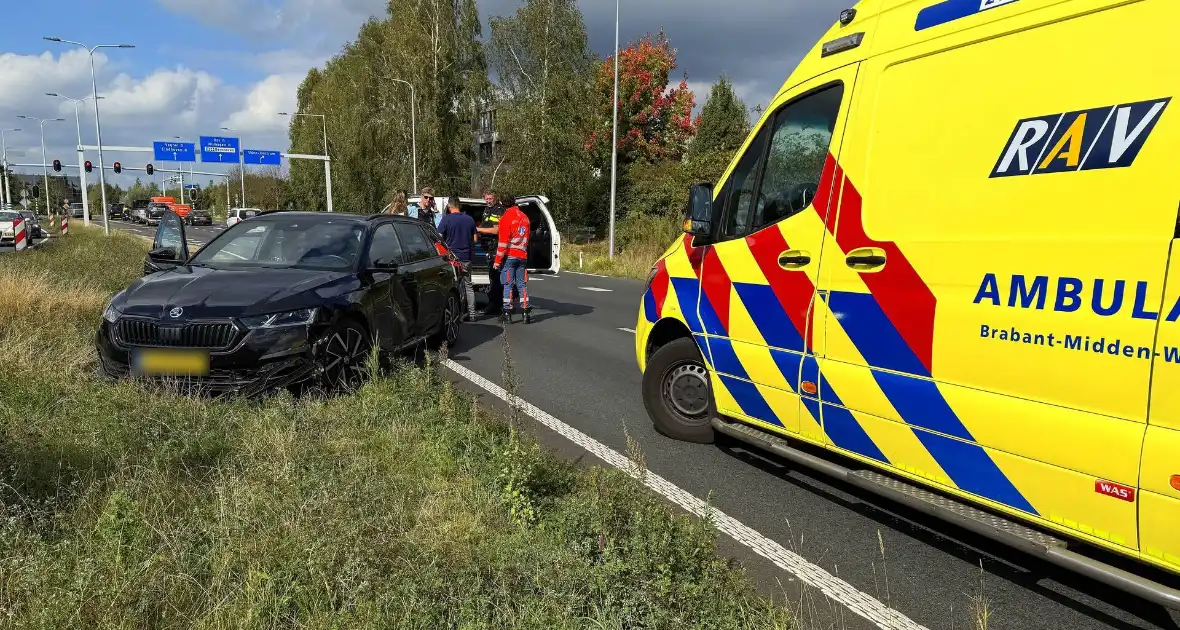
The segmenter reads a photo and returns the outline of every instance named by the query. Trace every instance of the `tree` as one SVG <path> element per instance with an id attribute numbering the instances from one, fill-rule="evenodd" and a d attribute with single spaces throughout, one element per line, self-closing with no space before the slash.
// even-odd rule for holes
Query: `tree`
<path id="1" fill-rule="evenodd" d="M 624 163 L 635 160 L 680 159 L 697 129 L 691 114 L 695 106 L 694 95 L 687 85 L 687 73 L 676 87 L 669 88 L 669 73 L 676 68 L 676 54 L 665 34 L 661 32 L 654 37 L 649 34 L 619 52 L 619 160 Z M 600 65 L 595 81 L 595 92 L 598 102 L 598 123 L 589 135 L 585 148 L 594 152 L 600 164 L 609 160 L 612 133 L 614 65 L 613 56 Z"/>
<path id="2" fill-rule="evenodd" d="M 527 0 L 511 17 L 492 17 L 488 61 L 498 78 L 498 93 L 494 103 L 501 150 L 509 165 L 497 187 L 519 193 L 543 193 L 555 199 L 559 222 L 566 223 L 585 206 L 592 180 L 592 166 L 584 149 L 584 139 L 594 118 L 594 104 L 585 97 L 592 89 L 595 59 L 589 48 L 583 17 L 574 0 Z"/>
<path id="3" fill-rule="evenodd" d="M 386 19 L 371 19 L 361 27 L 356 39 L 322 69 L 309 72 L 298 92 L 298 112 L 326 114 L 333 173 L 334 204 L 349 211 L 377 211 L 391 199 L 394 190 L 411 188 L 413 165 L 412 161 L 411 106 L 416 116 L 419 184 L 450 191 L 469 188 L 468 175 L 474 154 L 470 125 L 480 98 L 487 90 L 486 66 L 479 40 L 481 28 L 475 0 L 390 0 Z M 325 207 L 322 168 L 318 163 L 300 161 L 292 165 L 293 196 L 303 208 Z M 292 151 L 319 153 L 322 149 L 317 118 L 294 116 L 289 131 Z M 409 88 L 395 80 L 408 81 L 414 88 L 412 101 Z"/>
<path id="4" fill-rule="evenodd" d="M 689 148 L 689 155 L 700 156 L 711 152 L 718 151 L 730 154 L 740 148 L 749 132 L 750 126 L 746 105 L 735 94 L 731 81 L 722 75 L 713 86 L 696 122 L 697 133 Z"/>

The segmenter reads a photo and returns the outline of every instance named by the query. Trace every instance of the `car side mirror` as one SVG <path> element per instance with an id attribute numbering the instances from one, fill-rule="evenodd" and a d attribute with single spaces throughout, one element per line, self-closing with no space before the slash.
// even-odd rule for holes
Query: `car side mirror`
<path id="1" fill-rule="evenodd" d="M 380 271 L 394 273 L 397 271 L 398 265 L 395 261 L 384 259 L 379 259 L 372 262 L 372 269 Z"/>
<path id="2" fill-rule="evenodd" d="M 708 183 L 696 183 L 690 189 L 689 198 L 686 206 L 683 227 L 685 233 L 695 236 L 709 237 L 713 232 L 715 218 L 712 204 L 713 198 L 713 185 Z"/>
<path id="3" fill-rule="evenodd" d="M 153 262 L 162 263 L 176 263 L 180 262 L 180 258 L 176 250 L 170 247 L 159 247 L 148 252 L 148 256 Z"/>

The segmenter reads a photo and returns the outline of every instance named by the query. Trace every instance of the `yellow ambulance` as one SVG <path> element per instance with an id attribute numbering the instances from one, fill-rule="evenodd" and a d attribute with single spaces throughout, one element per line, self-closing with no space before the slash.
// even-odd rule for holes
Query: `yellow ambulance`
<path id="1" fill-rule="evenodd" d="M 787 80 L 717 185 L 693 186 L 683 235 L 652 268 L 640 309 L 636 340 L 645 404 L 656 427 L 670 437 L 705 443 L 724 433 L 1019 548 L 1156 603 L 1180 610 L 1180 253 L 1176 238 L 1180 191 L 1180 77 L 1180 3 L 1175 0 L 866 0 L 845 11 Z M 1100 561 L 1094 547 L 1140 561 Z"/>

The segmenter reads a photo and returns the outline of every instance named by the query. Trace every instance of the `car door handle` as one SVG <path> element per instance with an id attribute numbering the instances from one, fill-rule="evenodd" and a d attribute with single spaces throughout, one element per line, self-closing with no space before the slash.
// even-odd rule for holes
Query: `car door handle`
<path id="1" fill-rule="evenodd" d="M 879 248 L 869 247 L 855 249 L 848 253 L 846 259 L 846 264 L 850 267 L 859 271 L 864 271 L 878 269 L 882 267 L 887 263 L 885 250 Z"/>
<path id="2" fill-rule="evenodd" d="M 778 260 L 778 264 L 785 269 L 795 269 L 807 266 L 811 261 L 810 253 L 802 250 L 787 250 L 780 254 Z"/>

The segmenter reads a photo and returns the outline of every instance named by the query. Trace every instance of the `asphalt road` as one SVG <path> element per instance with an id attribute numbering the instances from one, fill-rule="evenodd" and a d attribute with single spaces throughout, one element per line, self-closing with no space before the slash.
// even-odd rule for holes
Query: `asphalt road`
<path id="1" fill-rule="evenodd" d="M 1180 628 L 1166 611 L 886 501 L 733 443 L 702 446 L 671 441 L 655 432 L 642 406 L 633 332 L 643 287 L 640 282 L 567 273 L 554 276 L 532 275 L 529 286 L 537 322 L 531 326 L 511 325 L 506 334 L 518 377 L 520 397 L 617 451 L 626 452 L 628 434 L 640 445 L 648 468 L 700 498 L 709 498 L 719 509 L 928 628 L 973 628 L 974 600 L 983 595 L 992 614 L 987 628 L 1037 629 Z M 743 562 L 764 591 L 785 596 L 788 604 L 800 609 L 808 627 L 871 627 L 864 619 L 825 604 L 822 594 L 800 593 L 799 580 L 734 542 L 724 550 Z M 501 383 L 504 347 L 500 326 L 488 321 L 466 326 L 451 359 L 495 383 Z M 559 437 L 545 441 L 561 449 Z"/>
<path id="2" fill-rule="evenodd" d="M 808 560 L 927 628 L 974 628 L 981 597 L 990 613 L 986 628 L 1037 629 L 1180 628 L 1167 611 L 871 495 L 732 442 L 703 446 L 671 441 L 655 432 L 642 406 L 633 332 L 643 287 L 639 282 L 563 272 L 557 275 L 532 275 L 529 285 L 536 321 L 531 327 L 515 323 L 505 331 L 522 399 L 617 451 L 627 452 L 627 435 L 639 445 L 649 469 Z M 760 588 L 798 610 L 807 627 L 868 628 L 874 625 L 824 598 L 790 574 L 733 540 L 722 540 L 723 551 L 742 562 Z M 449 358 L 493 383 L 502 383 L 505 332 L 493 320 L 464 325 L 461 339 Z M 597 463 L 591 455 L 537 424 L 542 442 L 567 456 Z M 189 240 L 202 244 L 223 228 L 188 228 Z M 154 229 L 117 222 L 117 228 L 150 237 Z M 455 376 L 465 388 L 482 395 L 481 387 Z M 491 396 L 484 397 L 491 404 L 502 404 Z"/>
<path id="3" fill-rule="evenodd" d="M 195 252 L 198 246 L 202 246 L 225 228 L 224 224 L 214 223 L 214 226 L 185 226 L 186 235 L 189 242 L 190 250 Z M 113 220 L 109 223 L 111 228 L 151 238 L 155 235 L 156 228 L 152 226 L 140 225 L 127 222 Z"/>

